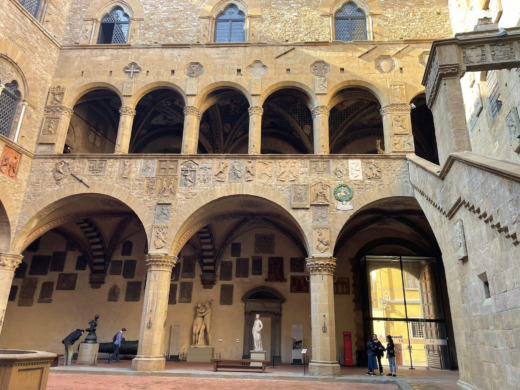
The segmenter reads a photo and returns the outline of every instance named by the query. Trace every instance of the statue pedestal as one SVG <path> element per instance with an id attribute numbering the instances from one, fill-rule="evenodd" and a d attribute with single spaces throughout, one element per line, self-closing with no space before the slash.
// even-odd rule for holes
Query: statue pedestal
<path id="1" fill-rule="evenodd" d="M 267 360 L 266 357 L 266 351 L 257 351 L 251 350 L 253 351 L 250 351 L 251 356 L 251 360 Z M 258 367 L 262 367 L 262 363 L 257 363 L 253 362 L 249 364 L 251 365 L 249 366 Z"/>
<path id="2" fill-rule="evenodd" d="M 94 343 L 81 343 L 80 346 L 78 356 L 76 363 L 78 365 L 93 365 L 97 364 L 97 360 L 99 348 L 99 343 L 92 344 Z"/>
<path id="3" fill-rule="evenodd" d="M 187 353 L 187 362 L 210 362 L 210 359 L 214 357 L 214 348 L 212 347 L 204 347 L 198 348 L 194 347 L 190 347 Z"/>

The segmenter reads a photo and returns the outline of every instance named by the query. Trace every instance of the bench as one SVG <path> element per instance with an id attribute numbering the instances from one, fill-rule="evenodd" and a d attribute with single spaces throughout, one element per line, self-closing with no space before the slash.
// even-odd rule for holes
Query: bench
<path id="1" fill-rule="evenodd" d="M 212 358 L 211 361 L 214 365 L 214 373 L 220 368 L 231 369 L 261 369 L 264 374 L 266 365 L 270 363 L 269 360 L 240 359 L 216 359 Z M 263 365 L 260 367 L 258 366 L 244 365 L 244 363 L 260 363 Z"/>

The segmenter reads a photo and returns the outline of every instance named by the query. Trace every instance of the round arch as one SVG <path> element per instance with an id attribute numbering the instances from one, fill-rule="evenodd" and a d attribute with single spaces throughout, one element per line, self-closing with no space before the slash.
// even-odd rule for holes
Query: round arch
<path id="1" fill-rule="evenodd" d="M 353 88 L 357 88 L 364 89 L 373 94 L 378 100 L 381 106 L 384 107 L 390 103 L 386 93 L 381 90 L 379 86 L 376 85 L 371 82 L 360 79 L 347 79 L 347 76 L 343 76 L 343 80 L 336 83 L 329 87 L 329 92 L 326 98 L 325 105 L 329 105 L 334 98 L 336 93 L 342 89 Z"/>
<path id="2" fill-rule="evenodd" d="M 124 104 L 124 98 L 121 91 L 118 87 L 113 84 L 105 82 L 94 82 L 81 85 L 75 88 L 71 89 L 63 105 L 70 108 L 74 107 L 76 103 L 80 98 L 86 94 L 95 90 L 106 89 L 110 91 L 115 93 L 120 99 L 122 107 Z"/>
<path id="3" fill-rule="evenodd" d="M 138 89 L 132 96 L 127 104 L 127 105 L 134 109 L 139 103 L 142 98 L 147 94 L 156 90 L 160 89 L 164 89 L 171 90 L 179 94 L 182 98 L 186 107 L 188 104 L 188 99 L 186 94 L 182 87 L 174 83 L 170 82 L 162 81 L 158 81 L 147 84 Z"/>
<path id="4" fill-rule="evenodd" d="M 122 203 L 135 213 L 144 227 L 148 242 L 150 242 L 150 233 L 152 229 L 153 221 L 153 213 L 139 199 L 129 192 L 120 187 L 110 184 L 90 183 L 90 188 L 85 187 L 82 183 L 78 183 L 65 186 L 62 188 L 48 193 L 44 198 L 34 202 L 30 206 L 21 211 L 16 232 L 12 246 L 12 253 L 21 253 L 25 242 L 29 235 L 33 232 L 39 221 L 60 207 L 77 199 L 82 195 L 104 195 L 114 199 Z M 46 231 L 39 232 L 41 236 Z"/>
<path id="5" fill-rule="evenodd" d="M 200 109 L 203 105 L 209 94 L 214 91 L 218 89 L 233 89 L 238 91 L 242 93 L 248 102 L 250 107 L 254 105 L 252 97 L 249 91 L 248 82 L 241 77 L 232 76 L 234 77 L 223 78 L 221 77 L 212 77 L 208 79 L 203 81 L 201 79 L 200 89 L 195 98 L 194 102 L 194 106 Z"/>
<path id="6" fill-rule="evenodd" d="M 292 226 L 299 234 L 307 253 L 312 253 L 310 245 L 311 227 L 306 224 L 302 226 L 299 221 L 305 221 L 307 212 L 300 209 L 291 209 L 290 204 L 290 199 L 277 191 L 266 191 L 265 187 L 255 184 L 236 183 L 214 188 L 199 195 L 183 206 L 182 210 L 178 213 L 171 227 L 169 254 L 176 256 L 192 235 L 212 221 L 219 219 L 219 215 L 207 211 L 217 209 L 218 203 L 230 201 L 237 196 L 241 196 L 252 202 L 242 204 L 236 202 L 242 213 L 246 210 L 253 212 L 259 210 L 258 202 L 262 202 L 271 206 L 279 213 L 278 218 Z M 206 212 L 208 216 L 198 217 Z"/>
<path id="7" fill-rule="evenodd" d="M 295 89 L 300 91 L 306 95 L 309 99 L 309 109 L 313 110 L 312 109 L 320 105 L 319 101 L 312 88 L 305 84 L 297 81 L 288 80 L 284 81 L 276 82 L 270 85 L 265 88 L 260 97 L 258 102 L 258 106 L 262 107 L 265 102 L 271 95 L 280 90 L 287 89 Z"/>
<path id="8" fill-rule="evenodd" d="M 279 292 L 273 288 L 265 286 L 260 286 L 250 290 L 243 295 L 242 301 L 253 300 L 259 300 L 257 299 L 266 300 L 274 300 L 278 301 L 285 302 L 284 296 Z"/>

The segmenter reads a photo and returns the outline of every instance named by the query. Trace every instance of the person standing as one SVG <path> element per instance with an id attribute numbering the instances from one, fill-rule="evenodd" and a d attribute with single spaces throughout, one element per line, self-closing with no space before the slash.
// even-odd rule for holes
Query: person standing
<path id="1" fill-rule="evenodd" d="M 390 336 L 390 335 L 386 337 L 387 345 L 387 358 L 389 362 L 389 366 L 390 372 L 387 376 L 396 376 L 395 352 L 395 347 L 392 336 Z"/>
<path id="2" fill-rule="evenodd" d="M 380 375 L 383 375 L 383 367 L 381 362 L 381 358 L 383 357 L 386 350 L 382 344 L 378 339 L 377 335 L 375 333 L 373 336 L 372 342 L 372 346 L 374 351 L 374 355 L 376 356 L 379 367 Z"/>
<path id="3" fill-rule="evenodd" d="M 71 362 L 73 354 L 73 346 L 76 341 L 83 335 L 84 331 L 84 330 L 80 329 L 76 329 L 75 331 L 71 333 L 64 339 L 62 341 L 65 347 L 64 364 L 64 366 L 72 366 Z"/>
<path id="4" fill-rule="evenodd" d="M 367 375 L 375 375 L 374 370 L 378 369 L 376 358 L 374 351 L 373 338 L 371 335 L 368 340 L 366 345 L 367 349 L 368 365 L 368 370 Z"/>
<path id="5" fill-rule="evenodd" d="M 126 332 L 126 328 L 122 328 L 114 337 L 114 351 L 113 353 L 109 355 L 109 358 L 107 363 L 109 364 L 111 363 L 114 358 L 118 364 L 119 362 L 119 352 L 122 340 L 122 335 L 123 337 L 124 332 Z"/>

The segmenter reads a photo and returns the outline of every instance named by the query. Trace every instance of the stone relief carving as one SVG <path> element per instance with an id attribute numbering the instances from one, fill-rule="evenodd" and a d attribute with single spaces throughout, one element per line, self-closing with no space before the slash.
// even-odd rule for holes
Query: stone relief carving
<path id="1" fill-rule="evenodd" d="M 125 178 L 123 179 L 129 178 L 132 174 L 132 161 L 130 160 L 125 160 L 121 162 L 121 178 Z"/>
<path id="2" fill-rule="evenodd" d="M 293 184 L 291 187 L 291 208 L 310 208 L 309 195 L 309 185 L 305 184 Z"/>
<path id="3" fill-rule="evenodd" d="M 391 100 L 391 103 L 400 104 L 405 103 L 406 101 L 404 85 L 392 85 L 391 88 L 391 92 L 390 96 Z"/>
<path id="4" fill-rule="evenodd" d="M 367 179 L 380 179 L 382 170 L 379 163 L 374 161 L 372 161 L 368 163 L 368 167 L 365 173 L 366 180 Z"/>
<path id="5" fill-rule="evenodd" d="M 71 171 L 70 167 L 68 163 L 62 160 L 62 161 L 58 162 L 54 167 L 53 174 L 54 179 L 58 182 L 64 179 L 70 175 Z"/>
<path id="6" fill-rule="evenodd" d="M 137 62 L 132 62 L 127 65 L 127 66 L 123 68 L 123 74 L 125 74 L 128 78 L 132 79 L 137 76 L 142 72 L 142 68 L 138 66 Z"/>
<path id="7" fill-rule="evenodd" d="M 331 203 L 330 201 L 331 197 L 331 186 L 323 182 L 318 182 L 310 187 L 311 199 L 311 204 L 323 204 L 327 205 Z"/>
<path id="8" fill-rule="evenodd" d="M 47 104 L 51 106 L 61 106 L 63 103 L 66 91 L 66 87 L 57 86 L 55 87 L 51 87 L 50 90 Z"/>
<path id="9" fill-rule="evenodd" d="M 328 90 L 328 88 L 327 77 L 323 76 L 316 76 L 314 80 L 314 87 L 315 93 L 320 94 L 326 94 Z"/>
<path id="10" fill-rule="evenodd" d="M 255 254 L 275 254 L 275 234 L 255 234 Z"/>
<path id="11" fill-rule="evenodd" d="M 273 175 L 273 162 L 271 161 L 258 161 L 257 164 L 257 176 L 258 180 L 263 181 L 268 181 L 272 179 Z"/>
<path id="12" fill-rule="evenodd" d="M 474 46 L 470 47 L 462 48 L 462 55 L 464 64 L 474 64 L 483 62 L 487 62 L 486 61 L 485 49 L 484 46 Z"/>
<path id="13" fill-rule="evenodd" d="M 463 221 L 462 219 L 458 219 L 454 226 L 454 241 L 458 260 L 464 260 L 468 258 L 468 254 L 465 236 Z"/>
<path id="14" fill-rule="evenodd" d="M 177 191 L 178 177 L 161 177 L 156 179 L 150 179 L 155 182 L 155 186 L 152 186 L 153 189 L 157 188 L 157 194 L 166 198 L 171 196 L 175 196 Z"/>
<path id="15" fill-rule="evenodd" d="M 155 175 L 157 160 L 144 160 L 143 159 L 141 168 L 140 177 L 144 177 L 147 178 L 154 177 Z"/>
<path id="16" fill-rule="evenodd" d="M 507 115 L 505 119 L 505 123 L 510 144 L 511 146 L 520 136 L 520 121 L 517 108 L 513 107 Z"/>
<path id="17" fill-rule="evenodd" d="M 181 177 L 180 186 L 185 188 L 194 187 L 196 182 L 196 176 L 198 168 L 198 164 L 192 161 L 187 161 L 181 165 Z"/>
<path id="18" fill-rule="evenodd" d="M 155 232 L 154 247 L 156 249 L 163 249 L 166 247 L 168 239 L 168 226 L 166 225 L 156 225 L 154 228 Z"/>
<path id="19" fill-rule="evenodd" d="M 213 168 L 212 164 L 203 164 L 199 165 L 198 173 L 198 177 L 197 184 L 200 186 L 204 187 L 208 187 L 212 186 L 213 176 Z"/>
<path id="20" fill-rule="evenodd" d="M 232 160 L 229 164 L 229 176 L 228 181 L 231 183 L 243 182 L 244 178 L 244 161 L 242 160 Z"/>
<path id="21" fill-rule="evenodd" d="M 394 60 L 391 56 L 381 56 L 376 62 L 376 68 L 379 72 L 384 73 L 388 73 L 392 72 L 395 68 L 396 64 Z"/>
<path id="22" fill-rule="evenodd" d="M 408 125 L 407 117 L 403 115 L 392 115 L 392 122 L 394 134 L 409 134 L 409 123 Z"/>
<path id="23" fill-rule="evenodd" d="M 328 206 L 313 206 L 312 209 L 312 222 L 313 226 L 320 227 L 326 227 L 328 224 Z"/>
<path id="24" fill-rule="evenodd" d="M 310 175 L 318 175 L 320 176 L 325 175 L 329 175 L 330 173 L 330 160 L 325 161 L 321 160 L 311 160 L 310 163 Z"/>
<path id="25" fill-rule="evenodd" d="M 251 160 L 249 160 L 245 162 L 245 181 L 248 182 L 253 181 L 255 176 L 254 162 Z"/>
<path id="26" fill-rule="evenodd" d="M 261 62 L 263 61 L 255 60 L 252 64 L 247 67 L 247 72 L 251 75 L 253 79 L 258 80 L 260 80 L 263 75 L 268 71 L 268 67 Z"/>
<path id="27" fill-rule="evenodd" d="M 0 172 L 1 174 L 10 178 L 16 180 L 17 175 L 20 162 L 21 158 L 21 154 L 10 148 L 5 146 L 3 150 L 2 155 L 0 158 Z"/>
<path id="28" fill-rule="evenodd" d="M 316 76 L 326 76 L 330 71 L 330 65 L 324 61 L 315 61 L 311 66 L 311 72 Z"/>
<path id="29" fill-rule="evenodd" d="M 203 65 L 198 62 L 192 62 L 187 65 L 186 70 L 186 75 L 191 78 L 196 78 L 202 75 L 204 71 L 204 69 Z"/>
<path id="30" fill-rule="evenodd" d="M 345 178 L 348 172 L 348 169 L 345 163 L 343 162 L 342 162 L 333 170 L 334 175 L 337 179 L 341 179 Z"/>
<path id="31" fill-rule="evenodd" d="M 329 229 L 325 229 L 317 228 L 319 229 L 314 229 L 314 246 L 316 251 L 321 253 L 325 253 L 330 251 L 330 231 Z"/>
<path id="32" fill-rule="evenodd" d="M 133 82 L 125 81 L 123 84 L 123 86 L 122 91 L 124 96 L 129 96 L 133 95 L 134 84 Z"/>
<path id="33" fill-rule="evenodd" d="M 157 204 L 155 210 L 154 219 L 154 223 L 158 225 L 167 224 L 169 223 L 170 211 L 171 204 Z"/>
<path id="34" fill-rule="evenodd" d="M 298 165 L 296 160 L 291 160 L 287 161 L 282 160 L 278 161 L 277 182 L 295 182 L 298 177 Z"/>
<path id="35" fill-rule="evenodd" d="M 221 183 L 226 181 L 228 165 L 229 164 L 225 161 L 221 161 L 217 163 L 218 165 L 216 169 L 215 168 L 215 173 L 214 177 L 217 182 L 221 182 Z"/>
<path id="36" fill-rule="evenodd" d="M 178 162 L 174 160 L 158 160 L 157 172 L 157 176 L 174 176 L 178 174 Z"/>
<path id="37" fill-rule="evenodd" d="M 107 163 L 107 160 L 88 160 L 87 163 L 86 167 L 85 174 L 94 175 L 104 175 Z"/>
<path id="38" fill-rule="evenodd" d="M 349 167 L 349 176 L 350 180 L 361 180 L 363 179 L 362 172 L 362 167 L 361 160 L 350 160 L 348 161 Z"/>
<path id="39" fill-rule="evenodd" d="M 57 137 L 58 126 L 60 121 L 60 117 L 46 117 L 43 124 L 41 134 L 39 139 L 39 143 L 54 143 Z"/>
<path id="40" fill-rule="evenodd" d="M 491 45 L 491 51 L 492 59 L 495 61 L 515 60 L 515 55 L 513 47 L 511 44 L 504 44 L 500 43 L 500 44 Z"/>

